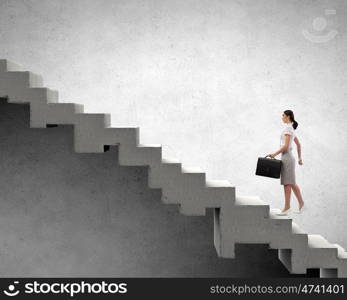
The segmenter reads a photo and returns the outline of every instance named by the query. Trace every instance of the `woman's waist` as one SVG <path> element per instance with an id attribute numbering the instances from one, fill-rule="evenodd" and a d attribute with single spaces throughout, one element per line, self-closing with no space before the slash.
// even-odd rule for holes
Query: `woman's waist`
<path id="1" fill-rule="evenodd" d="M 290 148 L 286 150 L 281 153 L 282 155 L 285 154 L 289 154 L 293 155 L 292 150 L 292 148 Z"/>

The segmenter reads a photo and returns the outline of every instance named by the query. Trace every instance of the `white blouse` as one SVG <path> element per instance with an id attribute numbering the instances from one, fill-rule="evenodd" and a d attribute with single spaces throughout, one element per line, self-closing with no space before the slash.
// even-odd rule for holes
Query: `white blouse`
<path id="1" fill-rule="evenodd" d="M 293 127 L 293 122 L 289 123 L 285 123 L 285 125 L 280 137 L 280 147 L 282 147 L 285 143 L 285 134 L 289 134 L 290 136 L 290 138 L 288 150 L 291 151 L 292 149 L 293 139 L 294 141 L 295 135 L 296 137 L 295 131 Z"/>

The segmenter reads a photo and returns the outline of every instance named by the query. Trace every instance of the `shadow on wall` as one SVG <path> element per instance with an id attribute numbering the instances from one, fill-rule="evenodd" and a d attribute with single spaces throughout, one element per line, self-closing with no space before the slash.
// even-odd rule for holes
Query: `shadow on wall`
<path id="1" fill-rule="evenodd" d="M 8 104 L 5 99 L 0 99 L 0 234 L 1 238 L 0 249 L 1 257 L 0 276 L 5 277 L 65 277 L 69 276 L 160 277 L 318 277 L 318 269 L 310 270 L 307 275 L 290 275 L 277 258 L 277 250 L 268 250 L 266 245 L 237 245 L 236 250 L 237 259 L 223 259 L 218 257 L 213 244 L 213 210 L 208 208 L 206 217 L 188 217 L 179 214 L 177 205 L 165 205 L 160 202 L 161 189 L 149 189 L 147 185 L 147 167 L 118 166 L 118 147 L 112 146 L 106 153 L 74 153 L 72 124 L 49 128 L 29 128 L 29 104 Z"/>

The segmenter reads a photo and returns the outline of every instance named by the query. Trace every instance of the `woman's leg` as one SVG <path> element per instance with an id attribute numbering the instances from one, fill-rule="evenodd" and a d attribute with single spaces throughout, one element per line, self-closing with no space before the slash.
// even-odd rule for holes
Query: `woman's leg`
<path id="1" fill-rule="evenodd" d="M 293 184 L 292 187 L 294 193 L 298 201 L 299 205 L 299 209 L 304 205 L 304 201 L 303 201 L 300 189 L 298 185 L 297 184 Z"/>
<path id="2" fill-rule="evenodd" d="M 285 202 L 285 206 L 283 210 L 286 210 L 290 208 L 290 204 L 291 190 L 291 185 L 287 184 L 284 185 Z"/>

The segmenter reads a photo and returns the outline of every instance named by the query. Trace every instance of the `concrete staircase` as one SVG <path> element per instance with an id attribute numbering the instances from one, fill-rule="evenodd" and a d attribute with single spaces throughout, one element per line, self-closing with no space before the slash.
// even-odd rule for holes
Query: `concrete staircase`
<path id="1" fill-rule="evenodd" d="M 308 268 L 320 268 L 320 277 L 347 277 L 347 253 L 339 244 L 331 244 L 320 235 L 304 233 L 289 217 L 275 215 L 280 209 L 272 209 L 257 196 L 239 196 L 235 194 L 235 188 L 227 180 L 206 180 L 204 171 L 196 168 L 185 168 L 177 159 L 163 158 L 161 145 L 139 144 L 139 127 L 110 127 L 111 121 L 110 114 L 90 113 L 84 113 L 83 105 L 72 103 L 58 103 L 58 92 L 45 87 L 40 76 L 24 70 L 21 66 L 7 60 L 0 60 L 0 97 L 5 97 L 9 103 L 30 103 L 30 128 L 44 128 L 60 124 L 74 124 L 74 150 L 79 153 L 103 153 L 112 145 L 119 145 L 119 164 L 125 166 L 148 166 L 148 185 L 152 188 L 160 188 L 162 192 L 162 203 L 179 205 L 180 213 L 191 216 L 204 216 L 207 208 L 214 208 L 214 243 L 218 256 L 226 258 L 235 258 L 235 243 L 269 244 L 269 248 L 278 249 L 278 257 L 290 273 L 305 274 Z"/>

